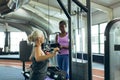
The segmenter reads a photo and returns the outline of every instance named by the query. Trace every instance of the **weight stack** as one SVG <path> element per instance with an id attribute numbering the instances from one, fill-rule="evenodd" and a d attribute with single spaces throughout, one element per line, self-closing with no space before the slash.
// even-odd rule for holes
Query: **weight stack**
<path id="1" fill-rule="evenodd" d="M 88 80 L 88 63 L 86 62 L 72 62 L 72 80 Z"/>

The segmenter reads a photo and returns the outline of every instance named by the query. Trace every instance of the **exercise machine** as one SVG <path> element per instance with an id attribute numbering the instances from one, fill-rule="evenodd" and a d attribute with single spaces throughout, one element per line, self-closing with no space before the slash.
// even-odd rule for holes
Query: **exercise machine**
<path id="1" fill-rule="evenodd" d="M 29 58 L 31 54 L 33 45 L 32 44 L 28 44 L 27 41 L 21 41 L 19 47 L 20 45 L 20 50 L 19 48 L 20 54 L 20 60 L 21 60 L 23 65 L 22 66 L 23 70 L 22 68 L 22 73 L 25 78 L 25 80 L 29 79 L 30 75 L 30 71 L 26 69 L 25 62 L 29 61 Z"/>
<path id="2" fill-rule="evenodd" d="M 105 56 L 105 80 L 120 80 L 120 19 L 113 19 L 115 20 L 111 20 L 108 24 L 105 30 L 105 44 L 104 42 L 105 46 L 105 52 L 104 50 Z"/>

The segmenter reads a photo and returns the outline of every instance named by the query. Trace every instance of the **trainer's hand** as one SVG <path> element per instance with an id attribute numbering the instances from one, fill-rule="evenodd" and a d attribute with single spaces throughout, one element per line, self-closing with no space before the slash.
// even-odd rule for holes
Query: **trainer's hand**
<path id="1" fill-rule="evenodd" d="M 52 56 L 58 55 L 57 54 L 57 53 L 59 50 L 59 48 L 57 47 L 53 49 L 53 51 Z"/>
<path id="2" fill-rule="evenodd" d="M 53 49 L 55 50 L 54 51 L 55 53 L 59 51 L 59 48 L 57 47 Z"/>

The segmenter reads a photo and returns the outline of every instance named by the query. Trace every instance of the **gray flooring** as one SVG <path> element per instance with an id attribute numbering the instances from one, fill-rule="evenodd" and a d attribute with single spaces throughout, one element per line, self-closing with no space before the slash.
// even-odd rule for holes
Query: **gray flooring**
<path id="1" fill-rule="evenodd" d="M 24 80 L 24 78 L 21 72 L 23 70 L 16 68 L 4 66 L 0 66 L 0 80 Z"/>
<path id="2" fill-rule="evenodd" d="M 105 70 L 104 69 L 104 64 L 98 63 L 93 62 L 92 64 L 92 68 L 95 69 Z"/>
<path id="3" fill-rule="evenodd" d="M 19 55 L 0 55 L 0 59 L 19 59 Z M 92 68 L 97 69 L 105 70 L 104 69 L 104 64 L 98 63 L 93 62 L 92 64 Z M 55 57 L 49 60 L 51 61 L 53 65 L 57 65 L 55 61 L 53 61 L 57 59 Z M 82 62 L 84 63 L 85 62 L 87 61 L 83 61 L 79 59 L 75 60 L 77 59 L 73 59 L 73 61 Z"/>
<path id="4" fill-rule="evenodd" d="M 19 60 L 19 55 L 13 55 L 7 54 L 9 55 L 0 55 L 0 59 L 12 59 Z"/>

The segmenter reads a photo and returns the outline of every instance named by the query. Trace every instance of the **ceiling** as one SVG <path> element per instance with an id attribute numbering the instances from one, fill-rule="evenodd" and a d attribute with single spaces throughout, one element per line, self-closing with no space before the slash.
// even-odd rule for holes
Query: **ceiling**
<path id="1" fill-rule="evenodd" d="M 91 1 L 96 3 L 110 8 L 114 8 L 120 6 L 120 0 L 91 0 Z"/>
<path id="2" fill-rule="evenodd" d="M 53 25 L 57 26 L 53 22 L 53 21 L 58 22 L 58 21 L 63 19 L 67 20 L 67 17 L 66 16 L 59 5 L 57 1 L 58 0 L 30 0 L 30 2 L 29 3 L 22 6 L 21 9 L 15 10 L 15 12 L 12 12 L 6 15 L 2 16 L 1 15 L 0 21 L 3 25 L 7 22 L 9 26 L 14 26 L 14 29 L 10 29 L 11 31 L 14 30 L 12 31 L 17 31 L 17 29 L 21 29 L 22 30 L 19 26 L 23 27 L 27 26 L 31 26 L 36 27 L 36 25 L 38 29 L 38 25 L 41 29 L 42 28 L 49 33 L 52 31 L 53 31 Z M 93 3 L 104 6 L 111 9 L 112 8 L 114 8 L 120 6 L 120 0 L 91 0 L 92 2 Z M 92 13 L 94 13 L 99 12 L 99 11 L 96 7 L 92 8 Z M 67 0 L 61 0 L 65 6 L 67 9 Z M 73 10 L 77 8 L 73 2 L 72 4 L 72 8 Z M 78 1 L 82 1 L 83 5 L 86 0 L 80 0 Z M 0 27 L 0 31 L 3 31 L 5 27 L 1 28 Z M 27 31 L 28 29 L 27 27 L 23 29 L 25 30 L 23 31 Z M 30 31 L 32 31 L 32 28 L 29 28 L 29 32 Z M 21 0 L 23 1 L 25 0 Z M 51 23 L 53 24 L 50 24 Z"/>
<path id="3" fill-rule="evenodd" d="M 111 8 L 120 6 L 120 0 L 92 0 L 90 1 L 95 3 L 98 4 Z M 60 8 L 59 4 L 58 4 L 57 0 L 33 0 L 31 1 L 36 1 L 40 3 L 44 3 L 43 4 L 49 5 L 56 8 Z M 67 6 L 67 0 L 61 0 L 64 4 L 65 5 Z M 87 0 L 77 0 L 81 2 L 85 2 Z M 73 7 L 74 7 L 74 6 L 73 5 Z"/>
<path id="4" fill-rule="evenodd" d="M 67 18 L 60 6 L 57 1 L 58 0 L 31 0 L 29 4 L 31 6 L 35 9 L 41 12 L 42 13 L 50 16 L 53 17 L 60 19 L 67 19 Z M 108 8 L 113 9 L 111 8 L 119 7 L 120 5 L 120 0 L 91 0 L 91 2 L 105 7 Z M 93 5 L 91 8 L 91 12 L 93 13 L 100 12 L 102 12 L 98 10 L 100 9 L 94 7 Z M 77 7 L 73 1 L 71 5 L 71 7 L 74 12 L 74 9 L 78 8 Z M 66 8 L 67 10 L 67 5 L 68 1 L 67 3 L 68 0 L 61 0 L 64 5 Z M 85 1 L 87 0 L 78 0 L 82 3 L 85 4 Z M 42 3 L 43 6 L 41 6 Z"/>
<path id="5" fill-rule="evenodd" d="M 119 5 L 118 4 L 120 4 L 120 0 L 91 0 L 91 1 L 96 3 L 107 7 L 112 7 L 110 8 L 114 7 L 118 7 Z M 49 4 L 51 6 L 56 8 L 60 8 L 59 4 L 58 4 L 57 0 L 33 0 L 31 1 L 35 1 L 48 5 Z M 60 0 L 65 2 L 63 2 L 66 6 L 67 4 L 67 0 Z M 87 0 L 78 0 L 83 2 Z M 117 6 L 114 5 L 116 5 L 117 3 Z"/>

